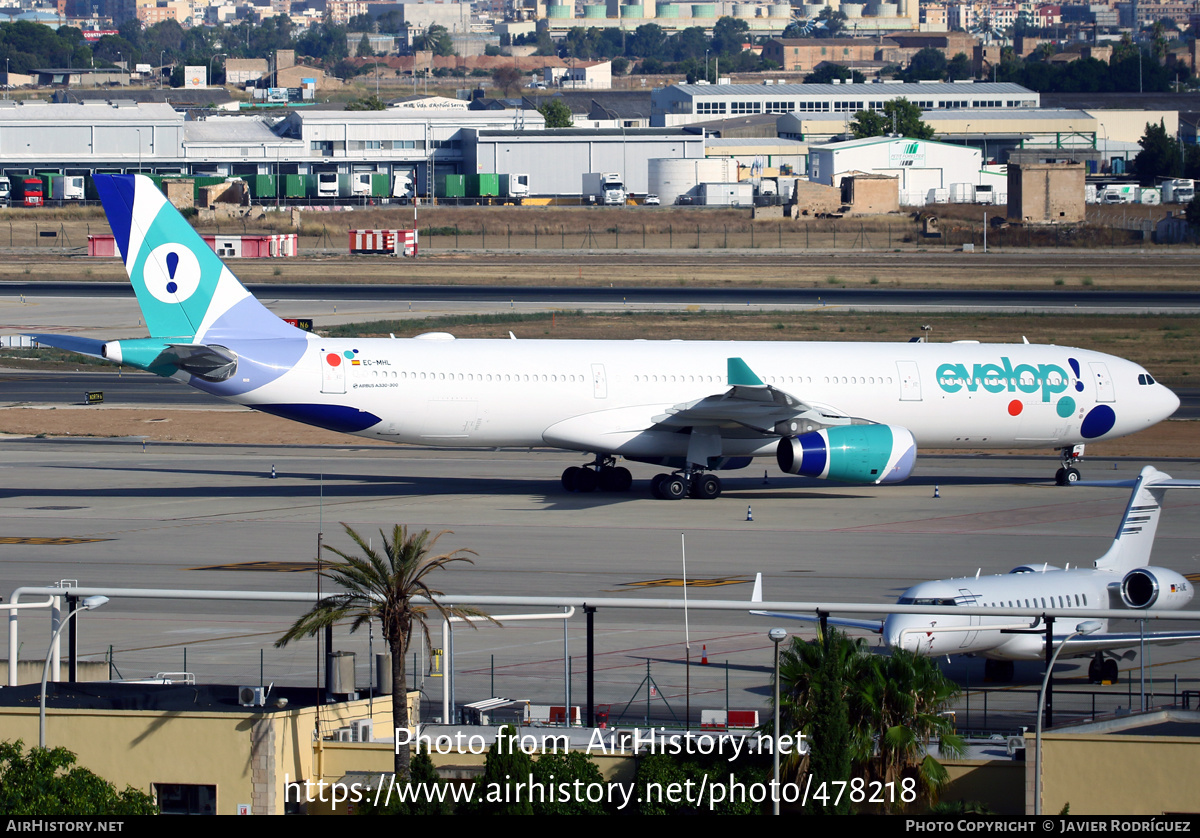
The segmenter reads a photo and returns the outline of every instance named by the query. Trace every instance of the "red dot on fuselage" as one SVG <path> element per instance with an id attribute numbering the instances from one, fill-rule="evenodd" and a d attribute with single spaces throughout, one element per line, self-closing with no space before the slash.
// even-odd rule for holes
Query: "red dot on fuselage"
<path id="1" fill-rule="evenodd" d="M 1017 400 L 1010 401 L 1008 408 L 1008 412 L 1013 416 L 1017 416 L 1022 412 L 1023 406 L 1021 401 Z"/>
<path id="2" fill-rule="evenodd" d="M 336 367 L 341 364 L 341 359 L 339 355 L 335 353 L 331 353 L 327 355 L 327 361 L 331 366 Z"/>

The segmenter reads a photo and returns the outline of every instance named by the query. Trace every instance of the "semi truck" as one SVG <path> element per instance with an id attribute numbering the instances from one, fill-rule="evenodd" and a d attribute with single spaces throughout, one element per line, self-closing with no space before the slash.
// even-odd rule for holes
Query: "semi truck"
<path id="1" fill-rule="evenodd" d="M 50 175 L 50 184 L 51 198 L 56 201 L 80 201 L 85 199 L 85 177 L 80 175 Z"/>
<path id="2" fill-rule="evenodd" d="M 528 174 L 480 173 L 464 175 L 459 174 L 437 175 L 435 183 L 435 194 L 438 199 L 463 204 L 490 205 L 512 204 L 519 205 L 528 197 L 530 179 Z"/>
<path id="3" fill-rule="evenodd" d="M 45 192 L 44 183 L 39 176 L 17 177 L 13 183 L 14 198 L 24 207 L 39 207 L 44 205 Z"/>
<path id="4" fill-rule="evenodd" d="M 0 177 L 0 206 L 6 207 L 11 206 L 12 192 L 11 182 L 8 177 Z"/>
<path id="5" fill-rule="evenodd" d="M 1162 203 L 1184 204 L 1190 202 L 1195 196 L 1195 187 L 1194 180 L 1182 178 L 1163 178 L 1159 183 L 1162 193 Z"/>
<path id="6" fill-rule="evenodd" d="M 582 192 L 583 200 L 587 203 L 615 206 L 625 205 L 627 198 L 626 192 L 620 173 L 615 173 L 583 173 Z"/>

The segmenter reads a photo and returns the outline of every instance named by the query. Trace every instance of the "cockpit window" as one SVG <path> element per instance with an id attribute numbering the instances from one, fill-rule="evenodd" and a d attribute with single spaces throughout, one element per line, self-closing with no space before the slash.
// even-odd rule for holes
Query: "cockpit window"
<path id="1" fill-rule="evenodd" d="M 898 604 L 903 605 L 947 606 L 955 606 L 958 604 L 954 598 L 924 598 L 900 597 Z"/>
<path id="2" fill-rule="evenodd" d="M 1147 373 L 1139 374 L 1138 379 L 1139 385 L 1152 385 L 1156 383 L 1152 376 Z"/>

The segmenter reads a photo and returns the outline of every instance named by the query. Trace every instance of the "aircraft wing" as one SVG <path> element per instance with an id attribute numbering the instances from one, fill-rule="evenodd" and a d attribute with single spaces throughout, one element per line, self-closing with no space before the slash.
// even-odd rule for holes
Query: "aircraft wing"
<path id="1" fill-rule="evenodd" d="M 730 387 L 727 391 L 673 406 L 664 413 L 654 416 L 652 421 L 661 429 L 703 426 L 739 425 L 768 435 L 792 433 L 796 427 L 777 427 L 782 423 L 788 423 L 806 413 L 817 419 L 816 426 L 847 423 L 850 418 L 830 412 L 828 408 L 807 403 L 793 395 L 763 382 L 741 358 L 734 357 L 727 359 L 727 374 Z"/>
<path id="2" fill-rule="evenodd" d="M 829 616 L 825 621 L 827 625 L 832 625 L 844 628 L 850 628 L 868 631 L 878 634 L 882 633 L 883 622 L 879 620 L 859 620 Z M 821 621 L 818 616 L 791 612 L 778 612 L 751 610 L 752 615 L 817 623 Z M 757 573 L 751 603 L 762 602 L 762 574 Z"/>
<path id="3" fill-rule="evenodd" d="M 105 341 L 59 334 L 31 334 L 27 335 L 42 345 L 99 358 L 103 357 L 101 351 Z"/>
<path id="4" fill-rule="evenodd" d="M 1122 632 L 1082 635 L 1071 640 L 1063 651 L 1067 655 L 1085 655 L 1101 651 L 1135 648 L 1144 640 L 1147 644 L 1170 645 L 1189 641 L 1200 640 L 1200 630 L 1195 631 L 1165 632 L 1148 632 L 1142 635 L 1136 632 Z M 1061 642 L 1061 638 L 1056 638 L 1056 642 Z"/>

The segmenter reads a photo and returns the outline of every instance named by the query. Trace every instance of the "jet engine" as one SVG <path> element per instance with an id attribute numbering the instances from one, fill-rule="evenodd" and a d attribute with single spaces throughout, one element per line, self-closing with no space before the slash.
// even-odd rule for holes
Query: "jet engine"
<path id="1" fill-rule="evenodd" d="M 1133 570 L 1126 574 L 1120 584 L 1120 596 L 1126 607 L 1134 609 L 1144 609 L 1157 606 L 1164 609 L 1175 610 L 1183 608 L 1193 597 L 1192 585 L 1185 577 L 1174 571 L 1159 567 L 1146 567 Z"/>
<path id="2" fill-rule="evenodd" d="M 861 424 L 836 426 L 781 439 L 777 448 L 777 460 L 780 467 L 786 473 L 853 483 L 890 483 L 904 481 L 910 474 L 916 458 L 916 444 L 911 432 L 904 428 L 882 424 Z"/>

